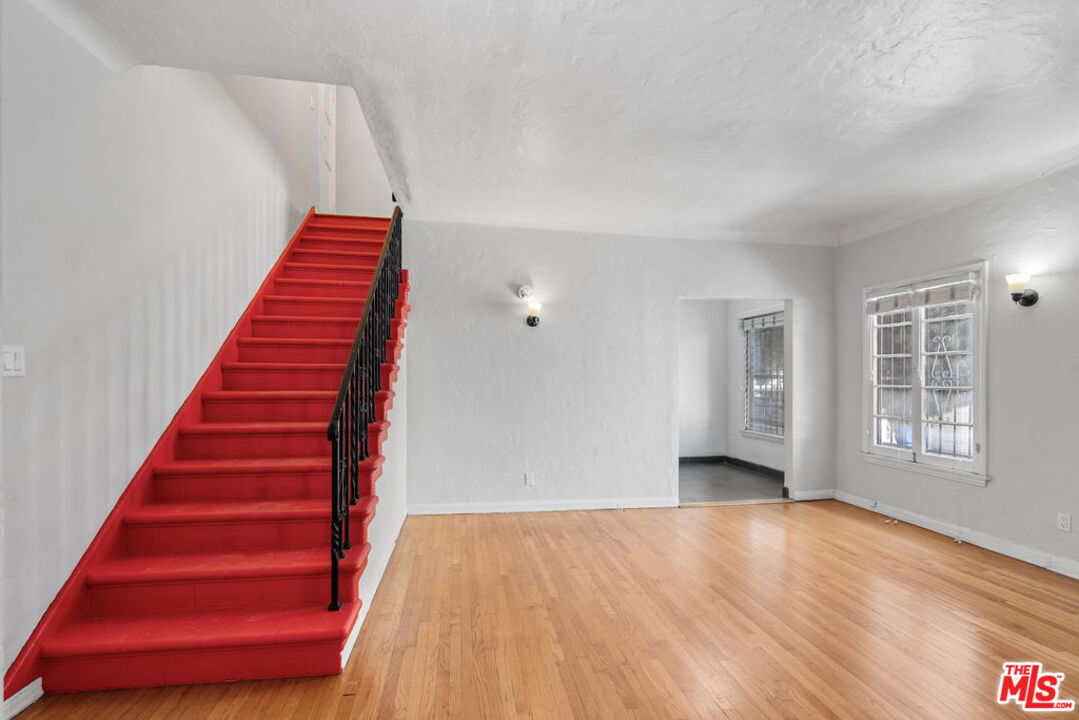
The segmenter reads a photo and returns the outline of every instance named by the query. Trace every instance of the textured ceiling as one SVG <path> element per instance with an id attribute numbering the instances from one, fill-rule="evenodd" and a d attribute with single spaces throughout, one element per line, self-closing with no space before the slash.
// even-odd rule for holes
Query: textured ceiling
<path id="1" fill-rule="evenodd" d="M 830 242 L 863 236 L 1016 185 L 1079 159 L 1079 2 L 1071 0 L 553 0 L 535 3 L 468 0 L 266 0 L 37 0 L 76 18 L 81 31 L 137 62 L 355 85 L 396 194 L 412 218 L 691 238 L 722 238 L 745 233 L 763 240 Z"/>

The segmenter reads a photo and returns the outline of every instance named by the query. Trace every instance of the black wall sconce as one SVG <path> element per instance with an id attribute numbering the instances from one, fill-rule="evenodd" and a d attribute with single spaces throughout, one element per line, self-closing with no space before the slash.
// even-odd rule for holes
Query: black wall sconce
<path id="1" fill-rule="evenodd" d="M 538 326 L 540 321 L 539 314 L 542 304 L 534 300 L 534 289 L 530 286 L 526 285 L 520 287 L 517 294 L 519 298 L 527 303 L 528 311 L 528 315 L 526 319 L 526 324 L 530 327 L 534 327 Z"/>
<path id="2" fill-rule="evenodd" d="M 1011 297 L 1016 304 L 1023 307 L 1029 307 L 1034 305 L 1038 302 L 1039 296 L 1038 291 L 1027 288 L 1030 278 L 1030 274 L 1008 274 L 1006 279 Z"/>

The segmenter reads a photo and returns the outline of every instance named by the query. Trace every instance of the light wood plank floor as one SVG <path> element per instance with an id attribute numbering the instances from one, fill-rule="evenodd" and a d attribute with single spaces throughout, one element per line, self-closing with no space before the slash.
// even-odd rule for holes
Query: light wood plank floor
<path id="1" fill-rule="evenodd" d="M 338 677 L 114 692 L 45 698 L 22 718 L 509 718 L 987 718 L 1024 716 L 1015 706 L 999 707 L 994 697 L 1003 661 L 1041 660 L 1048 671 L 1065 672 L 1063 698 L 1079 699 L 1079 582 L 910 526 L 886 524 L 881 516 L 835 502 L 645 510 L 427 517 L 409 518 L 348 668 Z"/>

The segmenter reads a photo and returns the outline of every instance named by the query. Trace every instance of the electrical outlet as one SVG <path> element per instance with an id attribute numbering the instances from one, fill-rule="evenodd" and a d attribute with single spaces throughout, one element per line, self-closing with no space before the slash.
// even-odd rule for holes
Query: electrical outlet
<path id="1" fill-rule="evenodd" d="M 531 487 L 535 485 L 535 472 L 524 472 L 524 485 Z"/>
<path id="2" fill-rule="evenodd" d="M 2 351 L 2 374 L 5 376 L 25 376 L 25 351 L 23 347 L 19 346 L 3 346 Z"/>
<path id="3" fill-rule="evenodd" d="M 1064 532 L 1071 532 L 1071 514 L 1069 513 L 1060 512 L 1057 516 L 1057 530 Z"/>

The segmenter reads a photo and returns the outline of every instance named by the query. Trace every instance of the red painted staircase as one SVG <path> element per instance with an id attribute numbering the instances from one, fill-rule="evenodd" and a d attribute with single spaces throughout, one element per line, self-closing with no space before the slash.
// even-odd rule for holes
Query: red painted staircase
<path id="1" fill-rule="evenodd" d="M 217 355 L 135 477 L 5 677 L 5 697 L 41 676 L 46 693 L 331 674 L 342 670 L 342 652 L 360 611 L 356 585 L 369 553 L 366 531 L 378 502 L 373 489 L 382 467 L 381 443 L 385 440 L 407 315 L 407 272 L 403 270 L 376 405 L 377 422 L 369 427 L 370 458 L 360 463 L 359 500 L 348 516 L 352 547 L 340 562 L 341 611 L 327 612 L 330 589 L 331 444 L 327 439 L 327 424 L 391 220 L 316 214 L 310 212 Z"/>

